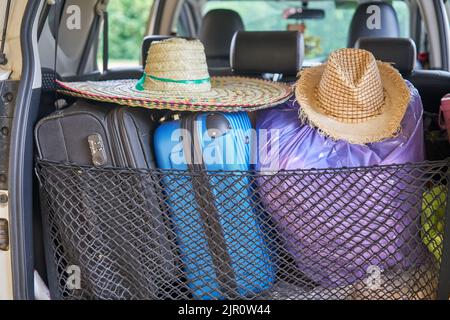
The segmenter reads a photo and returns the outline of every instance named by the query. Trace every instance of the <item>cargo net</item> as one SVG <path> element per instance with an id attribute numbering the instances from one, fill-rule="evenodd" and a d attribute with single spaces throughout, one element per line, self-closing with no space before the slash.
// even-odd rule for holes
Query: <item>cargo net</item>
<path id="1" fill-rule="evenodd" d="M 45 228 L 49 286 L 54 299 L 437 299 L 444 239 L 445 217 L 448 213 L 449 161 L 362 168 L 286 171 L 276 173 L 217 171 L 171 171 L 84 167 L 37 161 L 37 172 L 41 186 L 41 198 Z"/>

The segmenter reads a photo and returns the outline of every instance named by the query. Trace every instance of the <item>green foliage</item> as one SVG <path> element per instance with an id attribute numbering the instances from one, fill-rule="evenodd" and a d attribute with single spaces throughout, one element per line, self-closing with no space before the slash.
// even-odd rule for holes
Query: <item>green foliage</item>
<path id="1" fill-rule="evenodd" d="M 336 7 L 335 0 L 324 0 L 322 1 L 310 1 L 309 8 L 325 9 L 325 18 L 322 20 L 307 20 L 303 21 L 306 26 L 305 35 L 306 57 L 310 59 L 316 59 L 323 60 L 331 51 L 347 46 L 348 29 L 355 10 L 355 6 L 345 5 Z M 211 9 L 222 8 L 234 10 L 240 14 L 245 24 L 246 30 L 251 31 L 287 30 L 288 24 L 300 23 L 302 21 L 288 20 L 283 18 L 283 11 L 288 8 L 295 8 L 300 6 L 300 1 L 265 1 L 261 0 L 257 1 L 222 1 L 209 1 L 204 9 L 205 13 Z M 407 5 L 401 1 L 394 1 L 393 3 L 399 17 L 402 35 L 407 37 L 409 25 L 409 17 Z"/>
<path id="2" fill-rule="evenodd" d="M 110 59 L 130 60 L 139 61 L 141 49 L 141 45 L 153 1 L 154 0 L 110 0 L 108 8 L 109 20 L 109 55 Z"/>
<path id="3" fill-rule="evenodd" d="M 109 56 L 111 60 L 132 61 L 137 63 L 140 58 L 140 49 L 153 0 L 111 0 L 108 7 L 109 17 Z M 326 0 L 322 1 L 310 1 L 310 8 L 325 9 L 325 20 L 304 20 L 306 27 L 305 35 L 306 51 L 306 58 L 323 60 L 331 51 L 339 48 L 346 47 L 348 30 L 355 8 L 347 5 L 336 8 L 335 0 Z M 294 24 L 300 21 L 283 19 L 283 11 L 288 8 L 299 7 L 299 0 L 278 1 L 265 1 L 261 0 L 251 1 L 218 1 L 208 1 L 204 8 L 204 13 L 212 9 L 225 8 L 237 11 L 243 19 L 247 30 L 287 30 L 288 24 Z M 399 17 L 402 36 L 408 36 L 409 20 L 409 12 L 406 4 L 402 1 L 394 0 L 393 4 Z M 98 55 L 101 56 L 101 49 Z"/>

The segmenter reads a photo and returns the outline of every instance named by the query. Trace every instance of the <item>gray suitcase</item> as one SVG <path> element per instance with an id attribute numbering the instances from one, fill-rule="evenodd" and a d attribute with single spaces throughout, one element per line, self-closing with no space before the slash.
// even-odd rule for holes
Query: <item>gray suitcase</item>
<path id="1" fill-rule="evenodd" d="M 159 200 L 162 192 L 158 183 L 148 174 L 138 174 L 110 175 L 107 168 L 112 167 L 151 169 L 155 167 L 152 148 L 153 123 L 150 110 L 139 108 L 130 108 L 107 104 L 94 104 L 81 100 L 67 108 L 58 111 L 39 121 L 35 129 L 35 139 L 40 159 L 78 165 L 95 166 L 106 170 L 92 170 L 93 177 L 70 172 L 72 190 L 66 190 L 65 186 L 52 191 L 44 199 L 54 211 L 43 208 L 45 233 L 58 239 L 57 243 L 47 240 L 46 251 L 50 286 L 53 298 L 60 299 L 138 299 L 173 298 L 172 292 L 165 292 L 163 288 L 171 288 L 177 280 L 175 247 L 169 223 L 166 219 Z M 68 281 L 67 271 L 56 267 L 55 262 L 63 260 L 68 268 L 74 265 L 80 268 L 82 290 L 68 290 L 64 282 Z M 128 195 L 126 200 L 107 192 L 110 184 L 119 185 L 123 188 L 121 195 Z M 68 192 L 73 194 L 71 203 L 58 202 L 58 193 L 64 193 L 66 197 Z"/>

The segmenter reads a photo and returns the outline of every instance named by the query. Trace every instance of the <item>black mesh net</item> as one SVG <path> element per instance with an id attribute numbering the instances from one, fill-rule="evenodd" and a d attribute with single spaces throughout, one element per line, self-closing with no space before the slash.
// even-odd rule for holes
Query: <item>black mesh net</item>
<path id="1" fill-rule="evenodd" d="M 414 164 L 362 168 L 286 171 L 274 173 L 246 172 L 171 171 L 84 167 L 37 161 L 37 172 L 41 185 L 42 205 L 45 219 L 49 281 L 52 297 L 59 299 L 435 299 L 440 281 L 440 269 L 444 240 L 445 218 L 448 213 L 449 160 Z"/>

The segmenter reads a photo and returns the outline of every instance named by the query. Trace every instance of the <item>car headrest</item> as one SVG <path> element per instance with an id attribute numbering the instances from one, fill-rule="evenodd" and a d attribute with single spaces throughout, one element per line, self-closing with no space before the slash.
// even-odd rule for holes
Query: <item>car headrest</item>
<path id="1" fill-rule="evenodd" d="M 143 39 L 142 46 L 142 56 L 141 61 L 142 65 L 144 68 L 145 70 L 145 67 L 148 51 L 150 47 L 152 42 L 156 41 L 160 41 L 171 38 L 173 38 L 176 36 L 158 35 L 150 35 L 152 36 L 147 36 Z"/>
<path id="2" fill-rule="evenodd" d="M 231 45 L 231 67 L 234 73 L 241 74 L 250 74 L 279 73 L 287 76 L 296 75 L 301 68 L 304 56 L 304 41 L 302 33 L 295 31 L 262 31 L 248 32 L 242 31 L 236 33 L 233 38 Z"/>
<path id="3" fill-rule="evenodd" d="M 356 48 L 364 49 L 373 53 L 376 59 L 384 62 L 393 63 L 393 65 L 402 75 L 410 75 L 415 66 L 417 55 L 415 42 L 408 38 L 360 38 L 355 45 Z"/>
<path id="4" fill-rule="evenodd" d="M 230 54 L 230 43 L 235 32 L 244 30 L 244 24 L 239 14 L 235 11 L 224 9 L 216 9 L 208 12 L 203 18 L 198 37 L 200 41 L 204 44 L 206 56 L 209 58 L 223 58 L 228 59 Z"/>
<path id="5" fill-rule="evenodd" d="M 398 18 L 394 8 L 389 3 L 373 1 L 366 3 L 360 4 L 357 8 L 352 19 L 350 26 L 348 40 L 348 47 L 352 48 L 360 37 L 400 37 L 400 30 Z"/>

